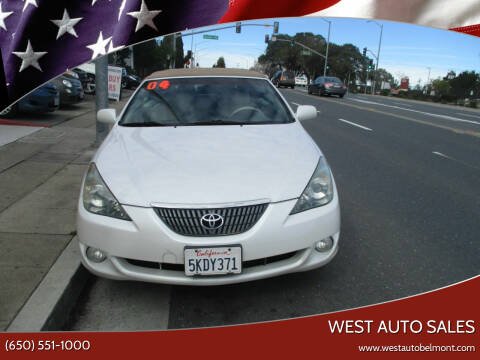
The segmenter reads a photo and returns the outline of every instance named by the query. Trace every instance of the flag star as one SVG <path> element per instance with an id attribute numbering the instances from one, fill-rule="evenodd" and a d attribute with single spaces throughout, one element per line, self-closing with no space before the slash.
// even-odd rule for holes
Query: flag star
<path id="1" fill-rule="evenodd" d="M 7 31 L 7 29 L 5 23 L 5 19 L 13 13 L 14 12 L 3 12 L 2 8 L 2 4 L 0 2 L 0 27 L 6 31 Z"/>
<path id="2" fill-rule="evenodd" d="M 118 20 L 119 22 L 122 13 L 125 7 L 126 1 L 127 0 L 122 0 L 122 1 L 121 5 L 119 9 Z"/>
<path id="3" fill-rule="evenodd" d="M 153 18 L 157 16 L 160 12 L 163 12 L 160 10 L 155 10 L 149 11 L 146 5 L 144 0 L 142 0 L 142 2 L 140 10 L 135 12 L 131 12 L 127 13 L 129 15 L 137 19 L 137 23 L 135 31 L 136 32 L 142 28 L 146 25 L 150 26 L 152 28 L 157 31 L 159 30 L 157 28 L 153 21 Z"/>
<path id="4" fill-rule="evenodd" d="M 68 32 L 70 34 L 78 38 L 78 36 L 74 28 L 74 27 L 79 21 L 83 19 L 84 18 L 70 18 L 68 13 L 66 9 L 64 9 L 63 18 L 60 20 L 49 20 L 59 27 L 56 39 L 58 39 L 63 35 Z"/>
<path id="5" fill-rule="evenodd" d="M 37 0 L 23 0 L 25 3 L 24 7 L 22 11 L 23 13 L 29 4 L 30 4 L 38 8 Z"/>
<path id="6" fill-rule="evenodd" d="M 106 53 L 105 47 L 111 39 L 111 37 L 109 37 L 105 39 L 103 39 L 103 35 L 101 30 L 100 32 L 97 41 L 95 44 L 90 45 L 86 46 L 93 51 L 92 58 L 91 57 L 92 60 L 99 56 L 100 55 L 105 55 Z"/>
<path id="7" fill-rule="evenodd" d="M 12 53 L 22 59 L 22 63 L 19 72 L 21 72 L 30 66 L 32 66 L 41 71 L 43 71 L 42 70 L 38 62 L 39 59 L 46 54 L 48 53 L 46 52 L 34 52 L 34 51 L 31 45 L 30 40 L 28 40 L 27 49 L 23 52 L 14 52 Z"/>

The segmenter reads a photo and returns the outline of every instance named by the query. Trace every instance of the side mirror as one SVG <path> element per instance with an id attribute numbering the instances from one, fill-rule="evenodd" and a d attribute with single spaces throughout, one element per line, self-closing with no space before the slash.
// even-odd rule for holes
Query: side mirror
<path id="1" fill-rule="evenodd" d="M 296 116 L 298 121 L 310 120 L 315 119 L 317 116 L 317 111 L 315 107 L 311 105 L 299 105 L 296 112 Z"/>
<path id="2" fill-rule="evenodd" d="M 116 122 L 116 110 L 114 109 L 102 109 L 98 111 L 97 116 L 97 120 L 102 123 L 110 125 L 114 125 Z"/>

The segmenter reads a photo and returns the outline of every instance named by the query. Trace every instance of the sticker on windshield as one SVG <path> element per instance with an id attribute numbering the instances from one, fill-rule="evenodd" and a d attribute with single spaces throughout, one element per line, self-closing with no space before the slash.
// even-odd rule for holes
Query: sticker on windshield
<path id="1" fill-rule="evenodd" d="M 167 80 L 163 80 L 165 81 L 161 81 L 159 85 L 159 87 L 163 89 L 164 90 L 168 89 L 170 85 L 170 82 Z"/>
<path id="2" fill-rule="evenodd" d="M 151 82 L 149 82 L 146 87 L 149 90 L 153 90 L 157 87 L 158 83 L 155 81 Z"/>
<path id="3" fill-rule="evenodd" d="M 156 81 L 149 82 L 146 87 L 148 91 L 149 90 L 153 90 L 157 88 L 158 87 L 164 90 L 168 89 L 170 87 L 170 83 L 168 80 L 164 80 L 159 83 Z"/>

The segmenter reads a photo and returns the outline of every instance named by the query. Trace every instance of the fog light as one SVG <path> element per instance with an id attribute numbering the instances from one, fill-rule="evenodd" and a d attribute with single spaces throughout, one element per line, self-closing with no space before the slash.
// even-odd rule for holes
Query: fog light
<path id="1" fill-rule="evenodd" d="M 106 258 L 106 256 L 104 252 L 99 249 L 88 247 L 86 251 L 87 258 L 93 262 L 98 263 L 103 262 Z"/>
<path id="2" fill-rule="evenodd" d="M 315 249 L 319 252 L 325 252 L 330 250 L 333 246 L 333 244 L 334 242 L 332 237 L 328 237 L 319 241 L 315 244 Z"/>

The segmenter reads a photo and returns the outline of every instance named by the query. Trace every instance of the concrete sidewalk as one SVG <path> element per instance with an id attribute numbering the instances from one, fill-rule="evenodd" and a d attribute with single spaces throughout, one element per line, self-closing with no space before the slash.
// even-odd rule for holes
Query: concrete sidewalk
<path id="1" fill-rule="evenodd" d="M 0 148 L 0 330 L 4 332 L 76 233 L 76 209 L 82 177 L 95 150 L 95 126 L 94 103 L 90 100 L 89 111 L 51 128 L 44 128 L 1 147 Z M 125 97 L 120 103 L 111 103 L 111 107 L 120 109 L 129 97 Z"/>

